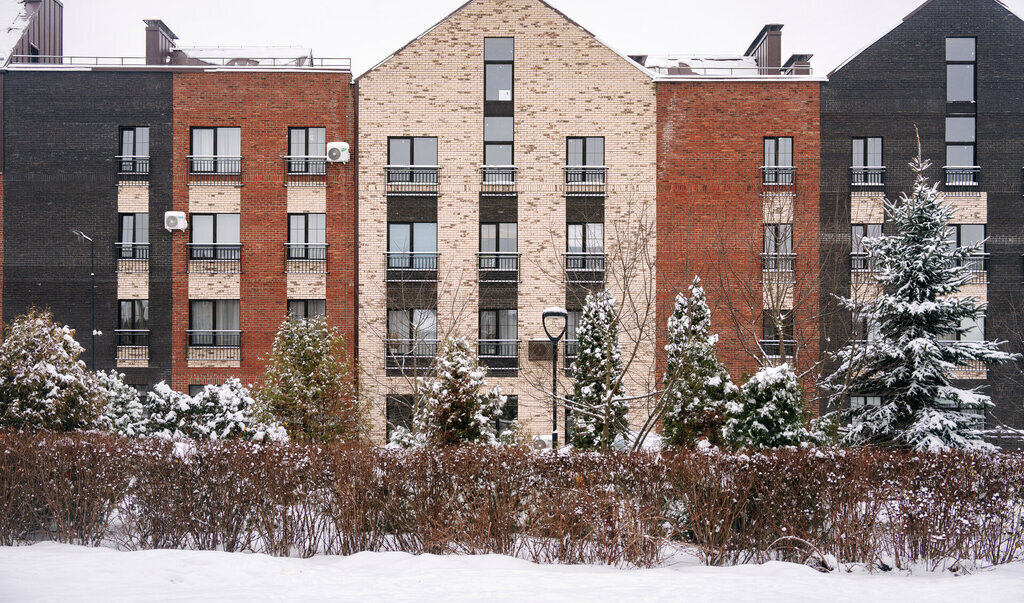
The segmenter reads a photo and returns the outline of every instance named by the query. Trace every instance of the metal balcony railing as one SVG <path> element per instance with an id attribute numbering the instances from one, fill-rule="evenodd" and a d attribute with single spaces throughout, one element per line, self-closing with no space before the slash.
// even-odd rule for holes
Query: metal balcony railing
<path id="1" fill-rule="evenodd" d="M 869 257 L 867 253 L 859 252 L 854 252 L 850 254 L 850 264 L 852 272 L 871 272 L 875 270 L 873 261 Z"/>
<path id="2" fill-rule="evenodd" d="M 286 186 L 298 186 L 323 187 L 327 185 L 327 156 L 284 156 L 285 182 Z"/>
<path id="3" fill-rule="evenodd" d="M 150 243 L 115 243 L 115 251 L 117 262 L 117 273 L 146 273 L 149 271 Z"/>
<path id="4" fill-rule="evenodd" d="M 481 171 L 482 177 L 481 192 L 485 194 L 506 194 L 516 192 L 516 180 L 517 170 L 516 166 L 482 166 Z"/>
<path id="5" fill-rule="evenodd" d="M 572 252 L 564 254 L 565 262 L 566 282 L 581 284 L 603 284 L 605 280 L 605 252 Z"/>
<path id="6" fill-rule="evenodd" d="M 189 261 L 188 272 L 226 273 L 231 274 L 241 272 L 240 258 L 242 245 L 202 244 L 189 244 Z"/>
<path id="7" fill-rule="evenodd" d="M 115 330 L 116 358 L 119 361 L 148 361 L 149 357 L 149 330 Z"/>
<path id="8" fill-rule="evenodd" d="M 962 263 L 968 268 L 971 274 L 971 278 L 967 284 L 987 284 L 988 280 L 988 261 L 991 255 L 987 253 L 975 254 L 964 259 Z"/>
<path id="9" fill-rule="evenodd" d="M 766 192 L 791 192 L 796 186 L 796 174 L 797 168 L 794 166 L 764 166 L 760 167 L 762 187 Z"/>
<path id="10" fill-rule="evenodd" d="M 856 166 L 850 168 L 851 174 L 851 186 L 856 190 L 861 190 L 884 189 L 885 185 L 886 168 L 883 166 Z"/>
<path id="11" fill-rule="evenodd" d="M 797 342 L 792 340 L 759 340 L 759 347 L 766 357 L 771 358 L 781 358 L 784 352 L 787 360 L 795 359 L 797 350 Z"/>
<path id="12" fill-rule="evenodd" d="M 516 252 L 478 252 L 478 259 L 479 281 L 494 283 L 519 283 L 519 270 L 520 254 Z"/>
<path id="13" fill-rule="evenodd" d="M 115 165 L 117 176 L 118 184 L 138 184 L 143 185 L 148 184 L 150 171 L 150 157 L 146 156 L 124 156 L 120 155 L 115 157 Z"/>
<path id="14" fill-rule="evenodd" d="M 576 166 L 563 166 L 565 181 L 565 195 L 602 195 L 606 193 L 607 166 Z"/>
<path id="15" fill-rule="evenodd" d="M 976 190 L 980 185 L 980 174 L 981 168 L 978 166 L 946 166 L 943 168 L 944 176 L 944 187 L 947 192 L 971 192 Z"/>
<path id="16" fill-rule="evenodd" d="M 514 371 L 519 370 L 520 344 L 519 340 L 478 340 L 478 353 L 481 364 L 493 372 Z"/>
<path id="17" fill-rule="evenodd" d="M 327 273 L 327 244 L 285 244 L 286 256 L 286 272 L 292 274 L 318 274 Z"/>
<path id="18" fill-rule="evenodd" d="M 790 253 L 761 253 L 762 265 L 762 270 L 766 272 L 791 272 L 794 270 L 796 254 Z"/>
<path id="19" fill-rule="evenodd" d="M 188 330 L 187 334 L 188 342 L 188 360 L 209 361 L 239 361 L 241 357 L 241 342 L 242 332 L 237 330 Z"/>
<path id="20" fill-rule="evenodd" d="M 397 339 L 389 338 L 386 343 L 386 369 L 409 369 L 413 368 L 424 369 L 432 366 L 436 358 L 439 340 L 435 339 Z"/>
<path id="21" fill-rule="evenodd" d="M 386 260 L 386 282 L 437 282 L 437 277 L 439 253 L 403 252 L 390 252 L 385 254 Z"/>
<path id="22" fill-rule="evenodd" d="M 189 155 L 188 160 L 189 171 L 188 184 L 193 185 L 234 185 L 241 184 L 242 164 L 242 157 L 238 156 L 212 155 Z"/>
<path id="23" fill-rule="evenodd" d="M 579 344 L 577 339 L 565 339 L 563 346 L 564 368 L 566 371 L 570 370 L 573 363 L 578 353 Z"/>
<path id="24" fill-rule="evenodd" d="M 387 194 L 392 195 L 436 195 L 439 191 L 439 166 L 428 166 L 418 165 L 414 166 L 404 165 L 385 165 Z"/>

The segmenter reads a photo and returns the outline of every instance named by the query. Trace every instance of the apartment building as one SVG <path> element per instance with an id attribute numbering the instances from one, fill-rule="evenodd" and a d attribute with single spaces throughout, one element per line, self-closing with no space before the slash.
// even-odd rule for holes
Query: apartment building
<path id="1" fill-rule="evenodd" d="M 929 175 L 954 211 L 948 244 L 967 247 L 985 242 L 969 264 L 974 276 L 961 292 L 988 304 L 984 319 L 968 325 L 962 338 L 1006 341 L 1005 350 L 1023 352 L 1024 300 L 1021 283 L 1024 246 L 1024 214 L 1020 211 L 1024 157 L 1024 77 L 1019 58 L 1024 50 L 1024 22 L 996 0 L 930 0 L 906 17 L 899 25 L 832 72 L 821 92 L 821 211 L 823 283 L 821 305 L 834 307 L 834 295 L 866 297 L 877 294 L 870 278 L 872 268 L 864 254 L 862 239 L 886 231 L 882 196 L 892 199 L 913 187 L 913 175 L 907 164 L 917 154 L 918 132 L 923 156 L 933 162 Z M 1019 363 L 987 369 L 983 365 L 958 367 L 954 374 L 965 386 L 979 387 L 992 396 L 995 405 L 978 423 L 990 430 L 1024 427 L 1024 386 Z M 821 333 L 821 347 L 829 350 L 850 340 L 874 337 L 870 324 L 844 313 L 828 311 Z M 852 401 L 856 404 L 878 403 L 869 397 Z"/>
<path id="2" fill-rule="evenodd" d="M 328 160 L 327 148 L 333 141 L 352 143 L 355 136 L 354 96 L 348 59 L 322 59 L 303 49 L 180 48 L 172 31 L 160 21 L 147 21 L 146 57 L 108 60 L 42 55 L 39 62 L 14 57 L 4 71 L 4 247 L 3 314 L 5 321 L 33 306 L 52 308 L 58 320 L 75 328 L 90 366 L 124 372 L 128 383 L 147 388 L 162 380 L 185 392 L 235 376 L 248 383 L 259 382 L 275 331 L 288 314 L 323 314 L 351 340 L 355 337 L 354 164 Z"/>

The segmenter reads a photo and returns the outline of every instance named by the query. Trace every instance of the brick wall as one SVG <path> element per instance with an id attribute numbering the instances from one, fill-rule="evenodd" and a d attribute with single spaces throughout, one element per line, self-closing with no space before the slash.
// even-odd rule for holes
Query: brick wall
<path id="1" fill-rule="evenodd" d="M 760 254 L 763 249 L 763 216 L 792 212 L 794 217 L 794 250 L 796 257 L 796 283 L 793 295 L 799 365 L 804 368 L 817 360 L 818 350 L 818 221 L 819 83 L 783 81 L 658 82 L 658 239 L 659 351 L 664 347 L 664 326 L 678 292 L 685 290 L 696 274 L 702 278 L 711 308 L 713 329 L 720 335 L 719 354 L 736 379 L 757 369 L 757 341 L 762 335 L 761 316 L 764 305 Z M 760 195 L 764 137 L 793 137 L 797 188 L 791 209 L 765 203 Z"/>
<path id="2" fill-rule="evenodd" d="M 246 384 L 260 381 L 273 338 L 286 313 L 287 283 L 285 271 L 288 201 L 283 156 L 288 154 L 288 127 L 326 127 L 328 141 L 354 141 L 355 123 L 353 87 L 349 73 L 178 73 L 174 75 L 174 208 L 189 213 L 190 207 L 223 208 L 224 196 L 209 195 L 210 187 L 188 186 L 186 156 L 190 155 L 190 127 L 241 127 L 242 181 L 236 202 L 241 206 L 241 277 L 224 275 L 223 281 L 239 280 L 242 340 L 240 367 L 188 367 L 186 331 L 188 327 L 190 278 L 187 273 L 188 233 L 175 233 L 173 244 L 174 289 L 173 386 L 184 391 L 192 384 L 219 382 L 230 376 L 239 376 Z M 329 321 L 343 331 L 352 352 L 355 348 L 355 167 L 351 164 L 329 164 L 326 193 L 328 268 L 326 295 Z M 196 287 L 216 287 L 209 276 L 196 276 Z"/>

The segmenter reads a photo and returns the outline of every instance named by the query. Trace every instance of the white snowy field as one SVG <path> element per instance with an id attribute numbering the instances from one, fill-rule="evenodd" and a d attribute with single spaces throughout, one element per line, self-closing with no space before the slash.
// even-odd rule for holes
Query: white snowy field
<path id="1" fill-rule="evenodd" d="M 779 562 L 724 568 L 708 568 L 689 562 L 661 569 L 625 570 L 606 567 L 542 565 L 504 556 L 414 556 L 403 553 L 362 553 L 348 557 L 278 558 L 254 554 L 168 550 L 135 552 L 46 543 L 31 546 L 0 548 L 0 601 L 308 601 L 312 600 L 409 601 L 697 601 L 876 602 L 1015 602 L 1024 601 L 1024 564 L 1014 564 L 963 576 L 925 573 L 920 575 L 851 573 L 823 574 L 807 567 Z"/>

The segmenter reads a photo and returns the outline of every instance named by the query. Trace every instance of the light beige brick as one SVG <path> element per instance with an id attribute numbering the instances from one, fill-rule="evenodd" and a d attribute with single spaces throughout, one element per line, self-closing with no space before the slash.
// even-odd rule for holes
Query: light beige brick
<path id="1" fill-rule="evenodd" d="M 240 213 L 241 203 L 241 189 L 236 186 L 215 185 L 189 186 L 189 213 Z"/>
<path id="2" fill-rule="evenodd" d="M 120 184 L 118 187 L 118 213 L 149 213 L 149 186 Z"/>
<path id="3" fill-rule="evenodd" d="M 189 290 L 189 299 L 240 299 L 240 274 L 198 274 L 190 274 L 188 278 Z"/>
<path id="4" fill-rule="evenodd" d="M 885 219 L 884 198 L 882 195 L 878 195 L 859 193 L 851 194 L 851 224 L 883 224 Z"/>
<path id="5" fill-rule="evenodd" d="M 149 299 L 149 273 L 118 273 L 118 299 Z"/>
<path id="6" fill-rule="evenodd" d="M 289 299 L 326 299 L 326 274 L 287 274 L 287 295 Z"/>
<path id="7" fill-rule="evenodd" d="M 951 224 L 987 224 L 987 193 L 981 192 L 976 194 L 968 194 L 960 193 L 943 195 L 944 202 L 953 208 L 954 212 L 950 220 Z"/>
<path id="8" fill-rule="evenodd" d="M 291 186 L 287 188 L 287 208 L 288 213 L 326 213 L 327 201 L 327 189 L 324 187 L 307 187 Z"/>

